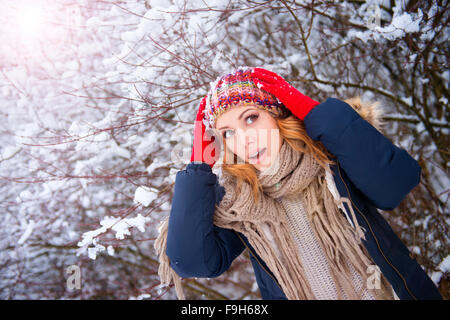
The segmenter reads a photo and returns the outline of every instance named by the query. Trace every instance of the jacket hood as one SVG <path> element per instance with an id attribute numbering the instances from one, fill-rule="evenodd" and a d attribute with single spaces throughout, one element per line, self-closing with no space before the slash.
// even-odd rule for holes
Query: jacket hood
<path id="1" fill-rule="evenodd" d="M 380 101 L 370 102 L 366 102 L 362 100 L 360 96 L 355 97 L 344 100 L 347 103 L 364 119 L 367 121 L 379 131 L 383 133 L 383 127 L 384 123 L 382 119 L 383 110 L 380 105 Z"/>

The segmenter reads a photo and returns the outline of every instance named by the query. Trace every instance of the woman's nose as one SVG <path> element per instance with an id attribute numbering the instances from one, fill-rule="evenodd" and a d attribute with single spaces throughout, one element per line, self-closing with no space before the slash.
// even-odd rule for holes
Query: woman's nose
<path id="1" fill-rule="evenodd" d="M 238 132 L 239 141 L 242 146 L 247 147 L 246 150 L 252 144 L 258 143 L 257 142 L 257 135 L 255 130 L 253 129 L 249 129 L 245 130 L 240 130 L 240 132 Z"/>

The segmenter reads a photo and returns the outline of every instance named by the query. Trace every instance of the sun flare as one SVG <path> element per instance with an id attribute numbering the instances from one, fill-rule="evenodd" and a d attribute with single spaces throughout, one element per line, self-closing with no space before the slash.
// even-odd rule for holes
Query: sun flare
<path id="1" fill-rule="evenodd" d="M 29 6 L 22 8 L 18 13 L 17 21 L 21 34 L 28 37 L 38 37 L 42 33 L 44 29 L 46 24 L 45 15 L 43 8 L 35 5 L 36 6 Z"/>

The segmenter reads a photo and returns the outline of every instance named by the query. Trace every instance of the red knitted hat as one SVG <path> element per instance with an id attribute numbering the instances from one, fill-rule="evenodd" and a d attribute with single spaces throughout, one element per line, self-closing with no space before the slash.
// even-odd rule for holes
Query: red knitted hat
<path id="1" fill-rule="evenodd" d="M 217 117 L 232 107 L 246 105 L 254 105 L 269 112 L 274 116 L 280 116 L 286 112 L 286 109 L 280 101 L 273 95 L 259 88 L 253 81 L 251 76 L 252 68 L 248 67 L 241 67 L 232 73 L 226 74 L 221 76 L 211 83 L 210 91 L 208 91 L 204 113 L 204 123 L 207 128 L 214 127 Z"/>

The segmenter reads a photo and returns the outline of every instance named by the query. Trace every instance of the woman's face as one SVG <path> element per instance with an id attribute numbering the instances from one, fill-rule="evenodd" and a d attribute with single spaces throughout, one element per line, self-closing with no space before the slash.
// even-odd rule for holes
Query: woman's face
<path id="1" fill-rule="evenodd" d="M 261 170 L 268 168 L 276 157 L 281 147 L 282 139 L 275 118 L 268 112 L 252 105 L 240 106 L 231 108 L 219 116 L 216 121 L 215 127 L 223 139 L 228 149 L 229 149 L 241 159 L 253 165 L 256 169 Z"/>

